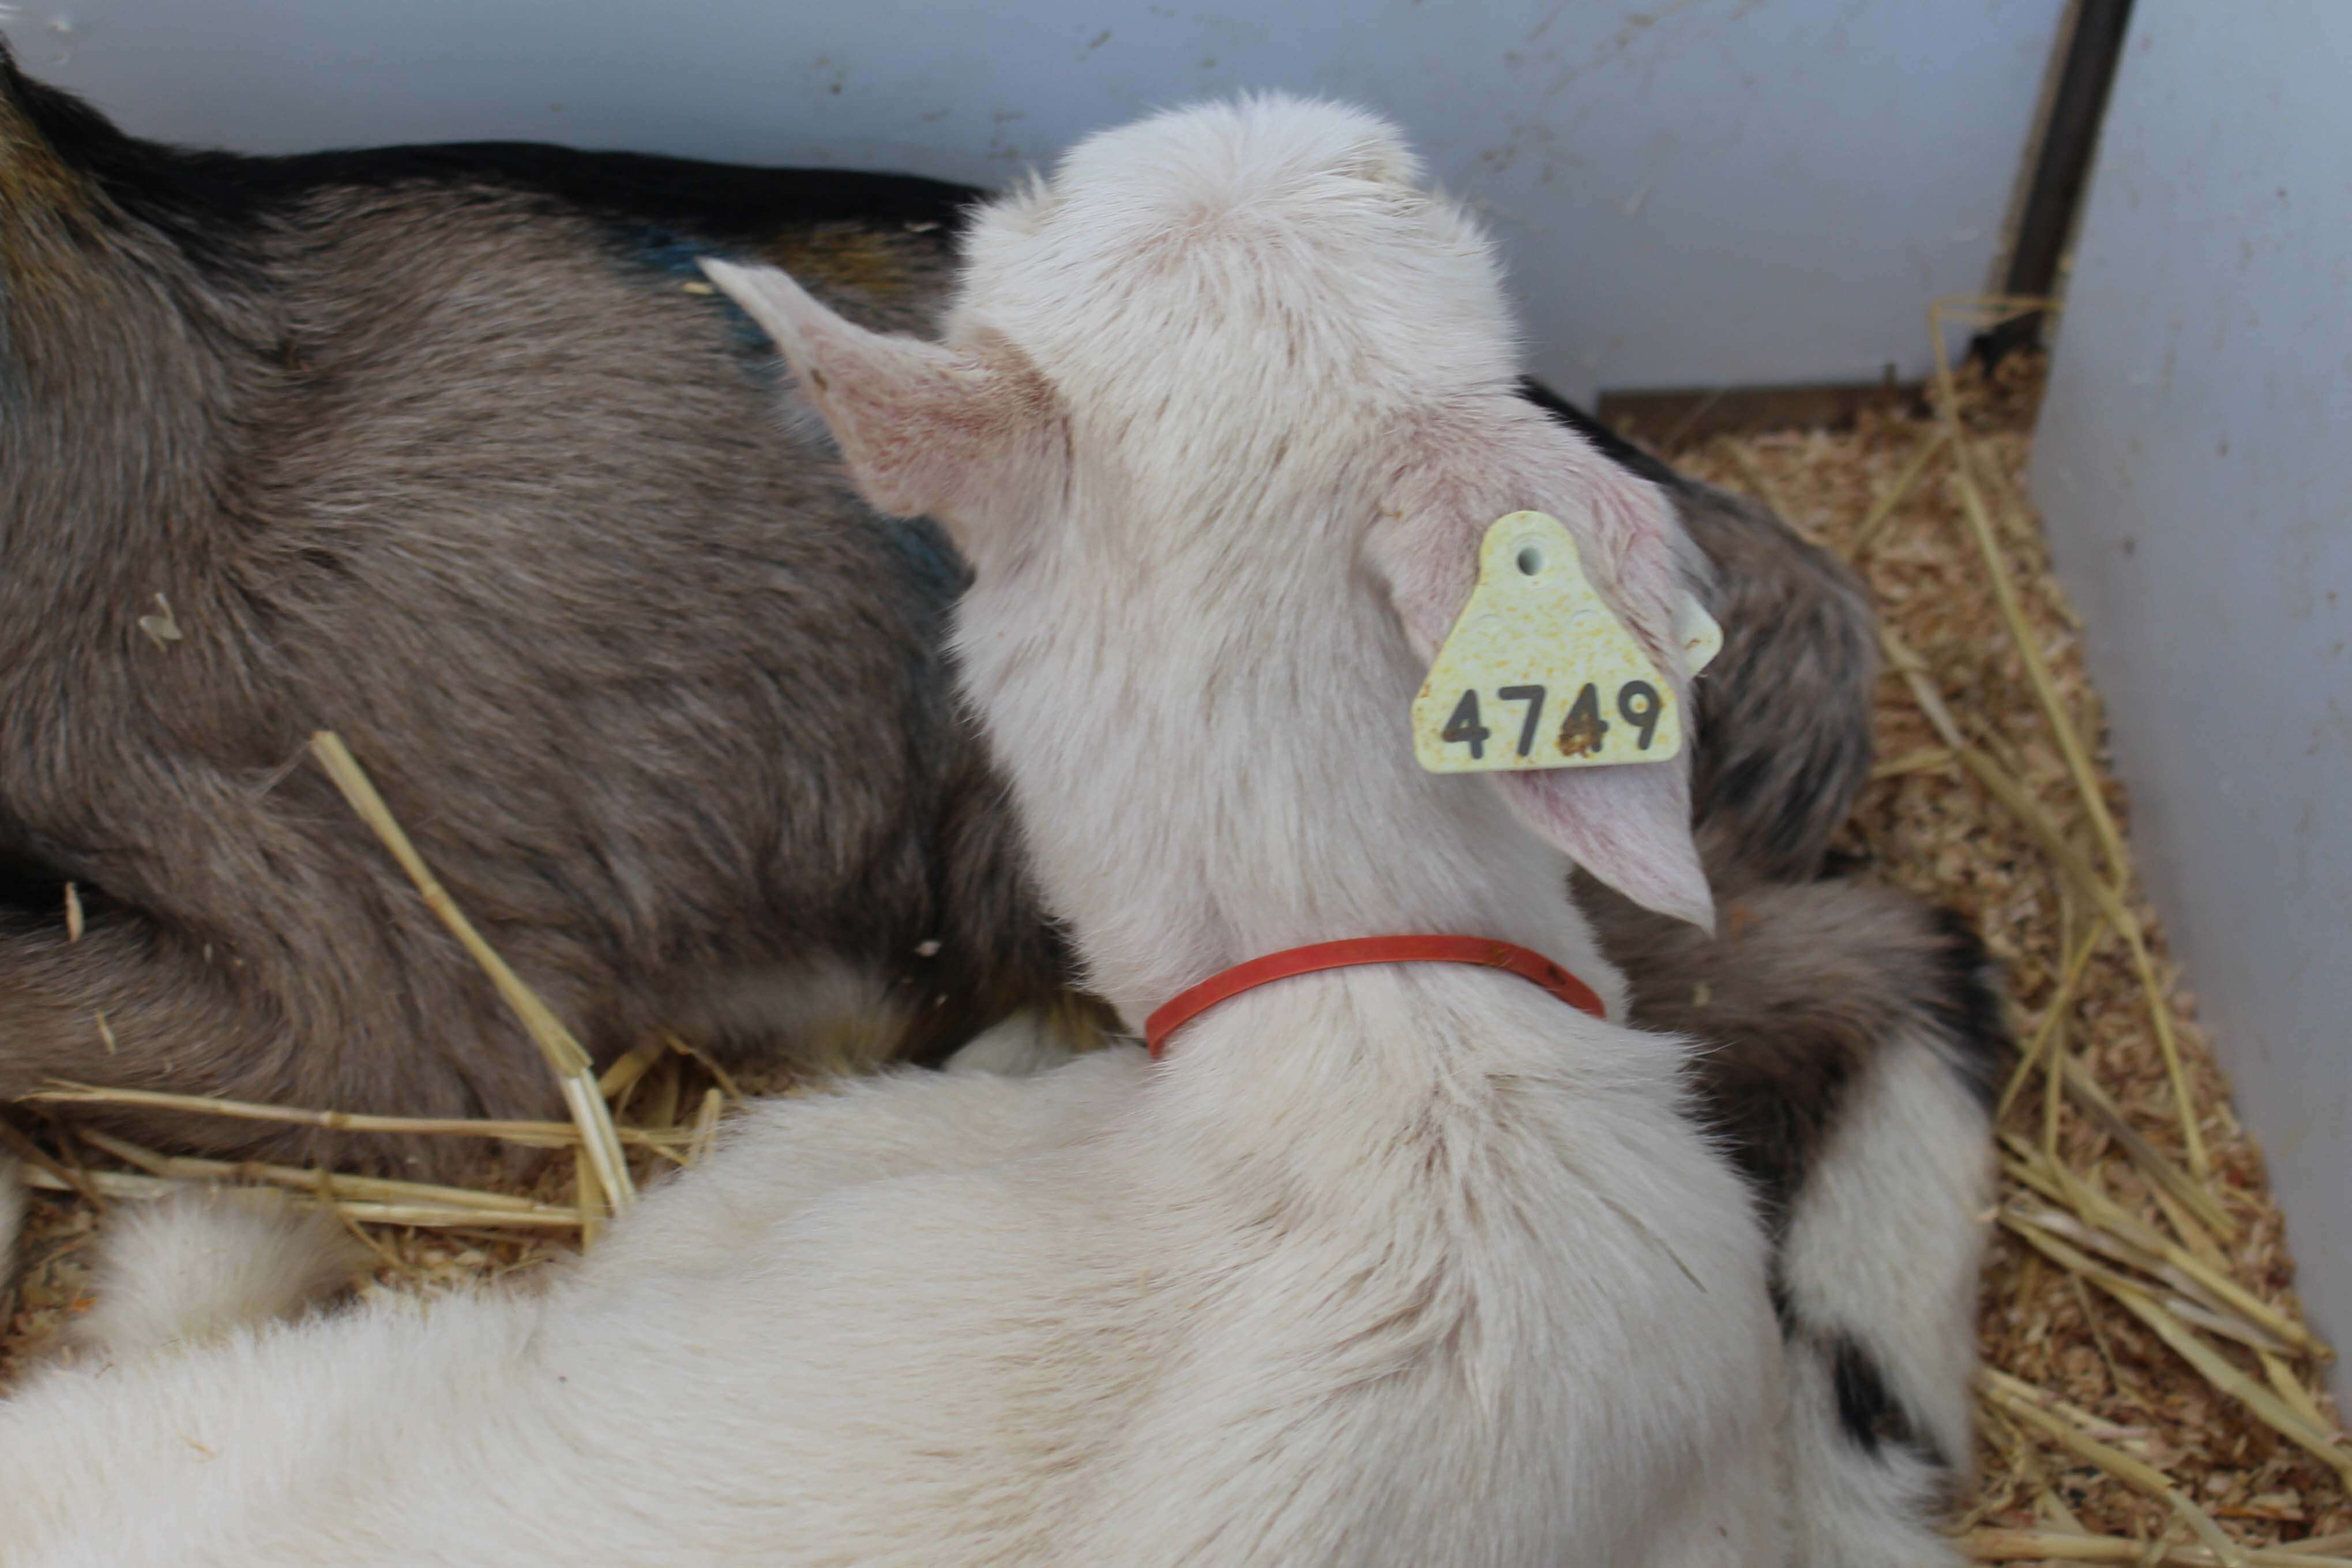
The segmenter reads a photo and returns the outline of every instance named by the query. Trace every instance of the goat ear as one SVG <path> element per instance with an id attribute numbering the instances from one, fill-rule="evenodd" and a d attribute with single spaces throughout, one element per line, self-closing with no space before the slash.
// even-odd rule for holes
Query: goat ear
<path id="1" fill-rule="evenodd" d="M 814 299 L 782 270 L 703 258 L 703 272 L 774 340 L 803 391 L 834 434 L 856 488 L 877 509 L 897 515 L 934 514 L 961 522 L 992 498 L 1010 498 L 1055 479 L 1063 450 L 1057 399 L 1043 375 L 1014 347 L 999 340 L 982 351 L 962 351 L 908 337 L 874 333 L 847 321 Z"/>
<path id="2" fill-rule="evenodd" d="M 1587 574 L 1681 700 L 1686 737 L 1682 754 L 1665 762 L 1488 774 L 1523 822 L 1596 877 L 1645 907 L 1713 929 L 1712 896 L 1692 833 L 1688 767 L 1694 738 L 1687 660 L 1672 629 L 1684 588 L 1676 559 L 1683 537 L 1669 503 L 1655 486 L 1603 456 L 1585 440 L 1518 401 L 1496 399 L 1448 415 L 1398 445 L 1400 462 L 1369 547 L 1412 645 L 1423 660 L 1433 659 L 1471 596 L 1485 532 L 1503 514 L 1528 508 L 1556 516 L 1576 538 Z"/>

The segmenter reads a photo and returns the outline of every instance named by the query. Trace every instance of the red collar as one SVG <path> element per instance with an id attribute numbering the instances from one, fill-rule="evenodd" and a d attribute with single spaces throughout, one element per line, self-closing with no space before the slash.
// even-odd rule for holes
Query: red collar
<path id="1" fill-rule="evenodd" d="M 1493 939 L 1454 936 L 1406 936 L 1346 939 L 1283 950 L 1230 967 L 1187 989 L 1154 1011 L 1146 1020 L 1145 1038 L 1151 1058 L 1160 1058 L 1171 1033 L 1200 1013 L 1240 993 L 1275 980 L 1317 971 L 1359 966 L 1416 962 L 1456 963 L 1507 970 L 1547 989 L 1563 1001 L 1596 1018 L 1606 1018 L 1602 1003 L 1591 988 L 1562 967 L 1528 949 Z"/>

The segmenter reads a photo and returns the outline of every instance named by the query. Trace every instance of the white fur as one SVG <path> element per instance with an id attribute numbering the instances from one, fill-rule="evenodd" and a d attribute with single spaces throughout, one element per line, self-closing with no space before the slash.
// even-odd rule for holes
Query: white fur
<path id="1" fill-rule="evenodd" d="M 1031 1076 L 1070 1061 L 1075 1053 L 1072 1043 L 1053 1027 L 1051 1021 L 1036 1013 L 1026 1011 L 1011 1016 L 980 1033 L 955 1052 L 943 1066 L 948 1073 L 989 1072 L 1010 1076 Z"/>
<path id="2" fill-rule="evenodd" d="M 288 1317 L 348 1286 L 367 1255 L 358 1242 L 322 1209 L 299 1207 L 277 1192 L 251 1189 L 190 1190 L 122 1208 L 108 1228 L 93 1274 L 97 1305 L 73 1326 L 74 1343 L 118 1357 L 218 1337 L 236 1328 Z"/>
<path id="3" fill-rule="evenodd" d="M 1685 1043 L 1587 1018 L 1508 975 L 1419 965 L 1324 973 L 1250 991 L 1190 1024 L 1160 1065 L 1116 1047 L 1031 1078 L 911 1074 L 764 1107 L 713 1162 L 656 1193 L 584 1263 L 538 1294 L 380 1305 L 89 1377 L 53 1375 L 0 1410 L 0 1559 L 16 1563 L 971 1563 L 1729 1564 L 1786 1562 L 1778 1337 L 1766 1297 L 1764 1241 L 1741 1186 L 1679 1112 Z M 1468 220 L 1424 193 L 1393 131 L 1351 110 L 1274 99 L 1160 118 L 1081 146 L 1048 188 L 979 216 L 970 282 L 947 348 L 860 335 L 775 276 L 712 270 L 775 331 L 870 497 L 944 515 L 978 566 L 958 632 L 969 688 L 1016 789 L 1043 882 L 1098 984 L 1130 1019 L 1215 968 L 1290 944 L 1381 931 L 1449 931 L 1511 937 L 1567 962 L 1616 1005 L 1623 988 L 1561 893 L 1565 843 L 1596 841 L 1620 883 L 1688 906 L 1678 764 L 1638 783 L 1543 789 L 1420 772 L 1402 724 L 1427 643 L 1492 507 L 1538 504 L 1568 521 L 1636 632 L 1664 646 L 1675 548 L 1662 504 L 1568 435 L 1516 418 L 1498 278 Z"/>
<path id="4" fill-rule="evenodd" d="M 1783 1281 L 1801 1343 L 1792 1353 L 1790 1443 L 1805 1561 L 1829 1568 L 1888 1568 L 1958 1561 L 1927 1523 L 1945 1487 L 1967 1482 L 1974 1456 L 1969 1391 L 1975 1363 L 1975 1312 L 1993 1175 L 1983 1108 L 1931 1047 L 1916 1039 L 1891 1040 L 1857 1085 L 1793 1210 L 1782 1249 Z M 1902 1444 L 1864 1453 L 1839 1426 L 1826 1337 L 1832 1332 L 1853 1336 L 1885 1373 L 1888 1385 L 1945 1465 L 1937 1468 Z"/>

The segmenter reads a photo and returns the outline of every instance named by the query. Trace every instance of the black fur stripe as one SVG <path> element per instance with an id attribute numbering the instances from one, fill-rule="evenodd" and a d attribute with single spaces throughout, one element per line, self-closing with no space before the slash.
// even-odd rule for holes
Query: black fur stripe
<path id="1" fill-rule="evenodd" d="M 1924 995 L 1924 1005 L 1948 1045 L 1943 1055 L 1956 1075 L 1989 1113 L 1996 1103 L 1998 1087 L 2013 1055 L 2013 1043 L 2004 1018 L 1998 968 L 1969 919 L 1954 909 L 1937 906 L 1930 916 L 1938 940 L 1934 955 L 1941 983 Z"/>
<path id="2" fill-rule="evenodd" d="M 1533 376 L 1520 376 L 1518 382 L 1519 394 L 1555 420 L 1578 432 L 1608 459 L 1640 476 L 1664 486 L 1679 486 L 1683 481 L 1675 470 L 1604 425 Z"/>
<path id="3" fill-rule="evenodd" d="M 1945 1469 L 1948 1463 L 1933 1441 L 1913 1421 L 1887 1381 L 1876 1359 L 1850 1333 L 1832 1332 L 1815 1340 L 1819 1349 L 1828 1359 L 1840 1425 L 1846 1437 L 1866 1454 L 1875 1458 L 1889 1448 L 1906 1448 L 1935 1469 Z"/>

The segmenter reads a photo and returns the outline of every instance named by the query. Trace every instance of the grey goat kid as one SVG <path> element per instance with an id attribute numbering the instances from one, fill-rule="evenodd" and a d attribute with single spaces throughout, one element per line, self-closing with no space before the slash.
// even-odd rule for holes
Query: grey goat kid
<path id="1" fill-rule="evenodd" d="M 931 1053 L 1058 988 L 1059 952 L 1030 898 L 995 784 L 953 701 L 938 633 L 963 570 L 929 524 L 882 522 L 856 503 L 814 432 L 777 432 L 772 354 L 693 268 L 708 250 L 785 260 L 872 326 L 920 329 L 939 298 L 964 190 L 907 178 L 742 170 L 518 146 L 393 150 L 278 160 L 182 153 L 127 138 L 78 103 L 26 79 L 0 62 L 0 1097 L 58 1078 L 381 1113 L 530 1117 L 555 1108 L 537 1051 L 302 750 L 312 730 L 341 730 L 462 907 L 603 1060 L 662 1027 L 737 1054 L 805 1051 L 829 1011 L 884 1015 L 877 1050 Z M 140 1134 L 226 1154 L 316 1155 L 319 1135 L 218 1119 L 139 1120 Z M 67 927 L 68 883 L 88 919 L 78 942 Z M 356 1151 L 429 1161 L 435 1149 Z"/>

